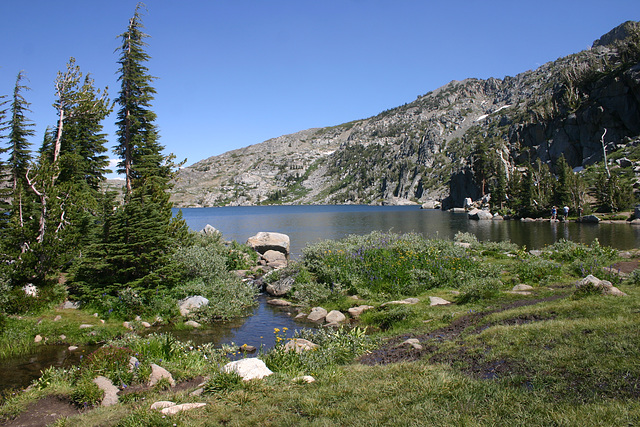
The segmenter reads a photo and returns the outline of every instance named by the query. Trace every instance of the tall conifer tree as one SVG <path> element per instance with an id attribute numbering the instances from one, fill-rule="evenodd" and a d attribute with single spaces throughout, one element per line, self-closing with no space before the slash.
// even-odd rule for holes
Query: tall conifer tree
<path id="1" fill-rule="evenodd" d="M 142 31 L 141 12 L 142 5 L 138 4 L 125 33 L 121 35 L 119 80 L 121 88 L 116 102 L 119 106 L 117 118 L 118 144 L 115 151 L 121 160 L 119 172 L 124 173 L 126 181 L 124 204 L 106 216 L 102 236 L 102 243 L 93 247 L 87 261 L 78 270 L 76 277 L 78 286 L 89 299 L 98 297 L 103 293 L 114 295 L 128 287 L 143 297 L 161 287 L 170 286 L 173 282 L 171 275 L 175 272 L 169 267 L 171 255 L 176 243 L 176 236 L 186 229 L 185 221 L 173 219 L 168 191 L 169 181 L 173 173 L 172 156 L 163 155 L 155 122 L 156 116 L 150 107 L 156 92 L 151 85 L 154 79 L 149 73 L 145 64 L 151 57 L 144 51 L 147 35 Z"/>

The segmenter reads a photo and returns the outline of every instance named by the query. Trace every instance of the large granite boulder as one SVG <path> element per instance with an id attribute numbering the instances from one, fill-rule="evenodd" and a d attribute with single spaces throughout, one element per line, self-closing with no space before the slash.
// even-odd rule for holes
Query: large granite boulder
<path id="1" fill-rule="evenodd" d="M 321 307 L 313 307 L 309 315 L 307 316 L 307 320 L 314 322 L 320 322 L 324 321 L 328 313 L 327 310 Z"/>
<path id="2" fill-rule="evenodd" d="M 260 256 L 265 262 L 267 266 L 276 269 L 285 268 L 288 264 L 287 257 L 285 253 L 279 251 L 273 250 L 268 250 Z"/>
<path id="3" fill-rule="evenodd" d="M 201 307 L 209 304 L 209 300 L 202 296 L 192 296 L 179 301 L 178 302 L 178 306 L 181 316 L 186 316 L 192 311 Z"/>
<path id="4" fill-rule="evenodd" d="M 290 248 L 290 239 L 288 235 L 280 233 L 270 232 L 259 232 L 247 240 L 247 245 L 253 248 L 253 249 L 261 254 L 265 254 L 267 251 L 272 250 L 280 252 L 288 256 Z"/>
<path id="5" fill-rule="evenodd" d="M 491 220 L 493 219 L 493 215 L 488 211 L 484 210 L 475 209 L 468 213 L 468 215 L 469 219 L 474 220 Z"/>
<path id="6" fill-rule="evenodd" d="M 248 381 L 254 379 L 261 379 L 274 373 L 267 366 L 263 361 L 257 358 L 247 358 L 228 363 L 223 368 L 223 372 L 236 372 L 243 380 Z"/>
<path id="7" fill-rule="evenodd" d="M 221 234 L 219 230 L 216 229 L 216 228 L 209 224 L 207 224 L 201 231 L 201 233 L 208 236 L 212 236 L 216 235 Z"/>

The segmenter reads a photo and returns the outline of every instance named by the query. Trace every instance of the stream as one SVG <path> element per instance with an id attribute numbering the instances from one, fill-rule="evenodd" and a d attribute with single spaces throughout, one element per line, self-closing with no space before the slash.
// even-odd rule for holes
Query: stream
<path id="1" fill-rule="evenodd" d="M 148 333 L 159 332 L 169 333 L 182 341 L 190 341 L 197 345 L 212 343 L 216 345 L 234 343 L 239 346 L 245 344 L 268 350 L 275 345 L 275 340 L 274 328 L 278 328 L 282 331 L 287 328 L 286 332 L 280 332 L 280 336 L 292 337 L 296 330 L 317 326 L 306 322 L 298 322 L 293 319 L 297 313 L 285 307 L 275 307 L 267 304 L 267 297 L 262 294 L 258 296 L 258 303 L 245 317 L 227 322 L 207 325 L 197 329 L 183 329 L 177 330 L 170 326 L 151 327 Z M 79 364 L 81 359 L 100 347 L 97 345 L 80 347 L 73 351 L 69 351 L 67 345 L 47 345 L 38 347 L 35 353 L 8 358 L 0 361 L 0 391 L 15 388 L 25 388 L 33 381 L 41 376 L 42 371 L 50 367 L 66 368 Z"/>

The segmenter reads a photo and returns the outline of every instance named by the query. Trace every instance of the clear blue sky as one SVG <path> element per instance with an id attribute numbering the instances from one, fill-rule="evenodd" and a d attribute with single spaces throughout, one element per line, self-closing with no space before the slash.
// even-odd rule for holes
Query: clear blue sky
<path id="1" fill-rule="evenodd" d="M 151 60 L 148 64 L 158 93 L 153 105 L 163 145 L 189 165 L 207 157 L 308 128 L 330 126 L 370 116 L 405 103 L 452 80 L 512 76 L 552 60 L 588 48 L 594 40 L 626 20 L 640 20 L 640 6 L 637 0 L 540 0 L 533 2 L 514 1 L 340 0 L 146 0 L 147 11 L 143 17 Z M 11 95 L 18 71 L 25 70 L 31 91 L 24 93 L 33 110 L 29 116 L 37 125 L 32 149 L 38 149 L 47 126 L 55 126 L 54 94 L 53 85 L 57 71 L 63 70 L 72 55 L 83 72 L 92 74 L 98 87 L 108 86 L 112 100 L 117 96 L 117 36 L 124 32 L 138 2 L 126 0 L 1 0 L 0 5 L 0 41 L 0 94 Z M 115 142 L 115 114 L 104 123 L 111 142 Z"/>

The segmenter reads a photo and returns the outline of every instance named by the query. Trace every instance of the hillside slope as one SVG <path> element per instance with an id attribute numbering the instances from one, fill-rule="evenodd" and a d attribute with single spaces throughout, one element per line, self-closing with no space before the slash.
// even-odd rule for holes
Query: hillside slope
<path id="1" fill-rule="evenodd" d="M 454 81 L 411 102 L 369 118 L 327 128 L 310 129 L 205 159 L 179 172 L 171 200 L 179 207 L 201 206 L 244 205 L 271 203 L 311 204 L 355 203 L 370 204 L 420 203 L 429 199 L 444 199 L 447 206 L 460 206 L 464 197 L 479 198 L 481 190 L 473 171 L 474 154 L 481 145 L 489 149 L 493 157 L 504 164 L 506 173 L 520 166 L 540 160 L 552 166 L 562 153 L 571 167 L 590 165 L 602 159 L 604 142 L 606 152 L 612 152 L 640 135 L 640 34 L 637 23 L 627 22 L 595 41 L 591 49 L 559 59 L 513 77 Z"/>

